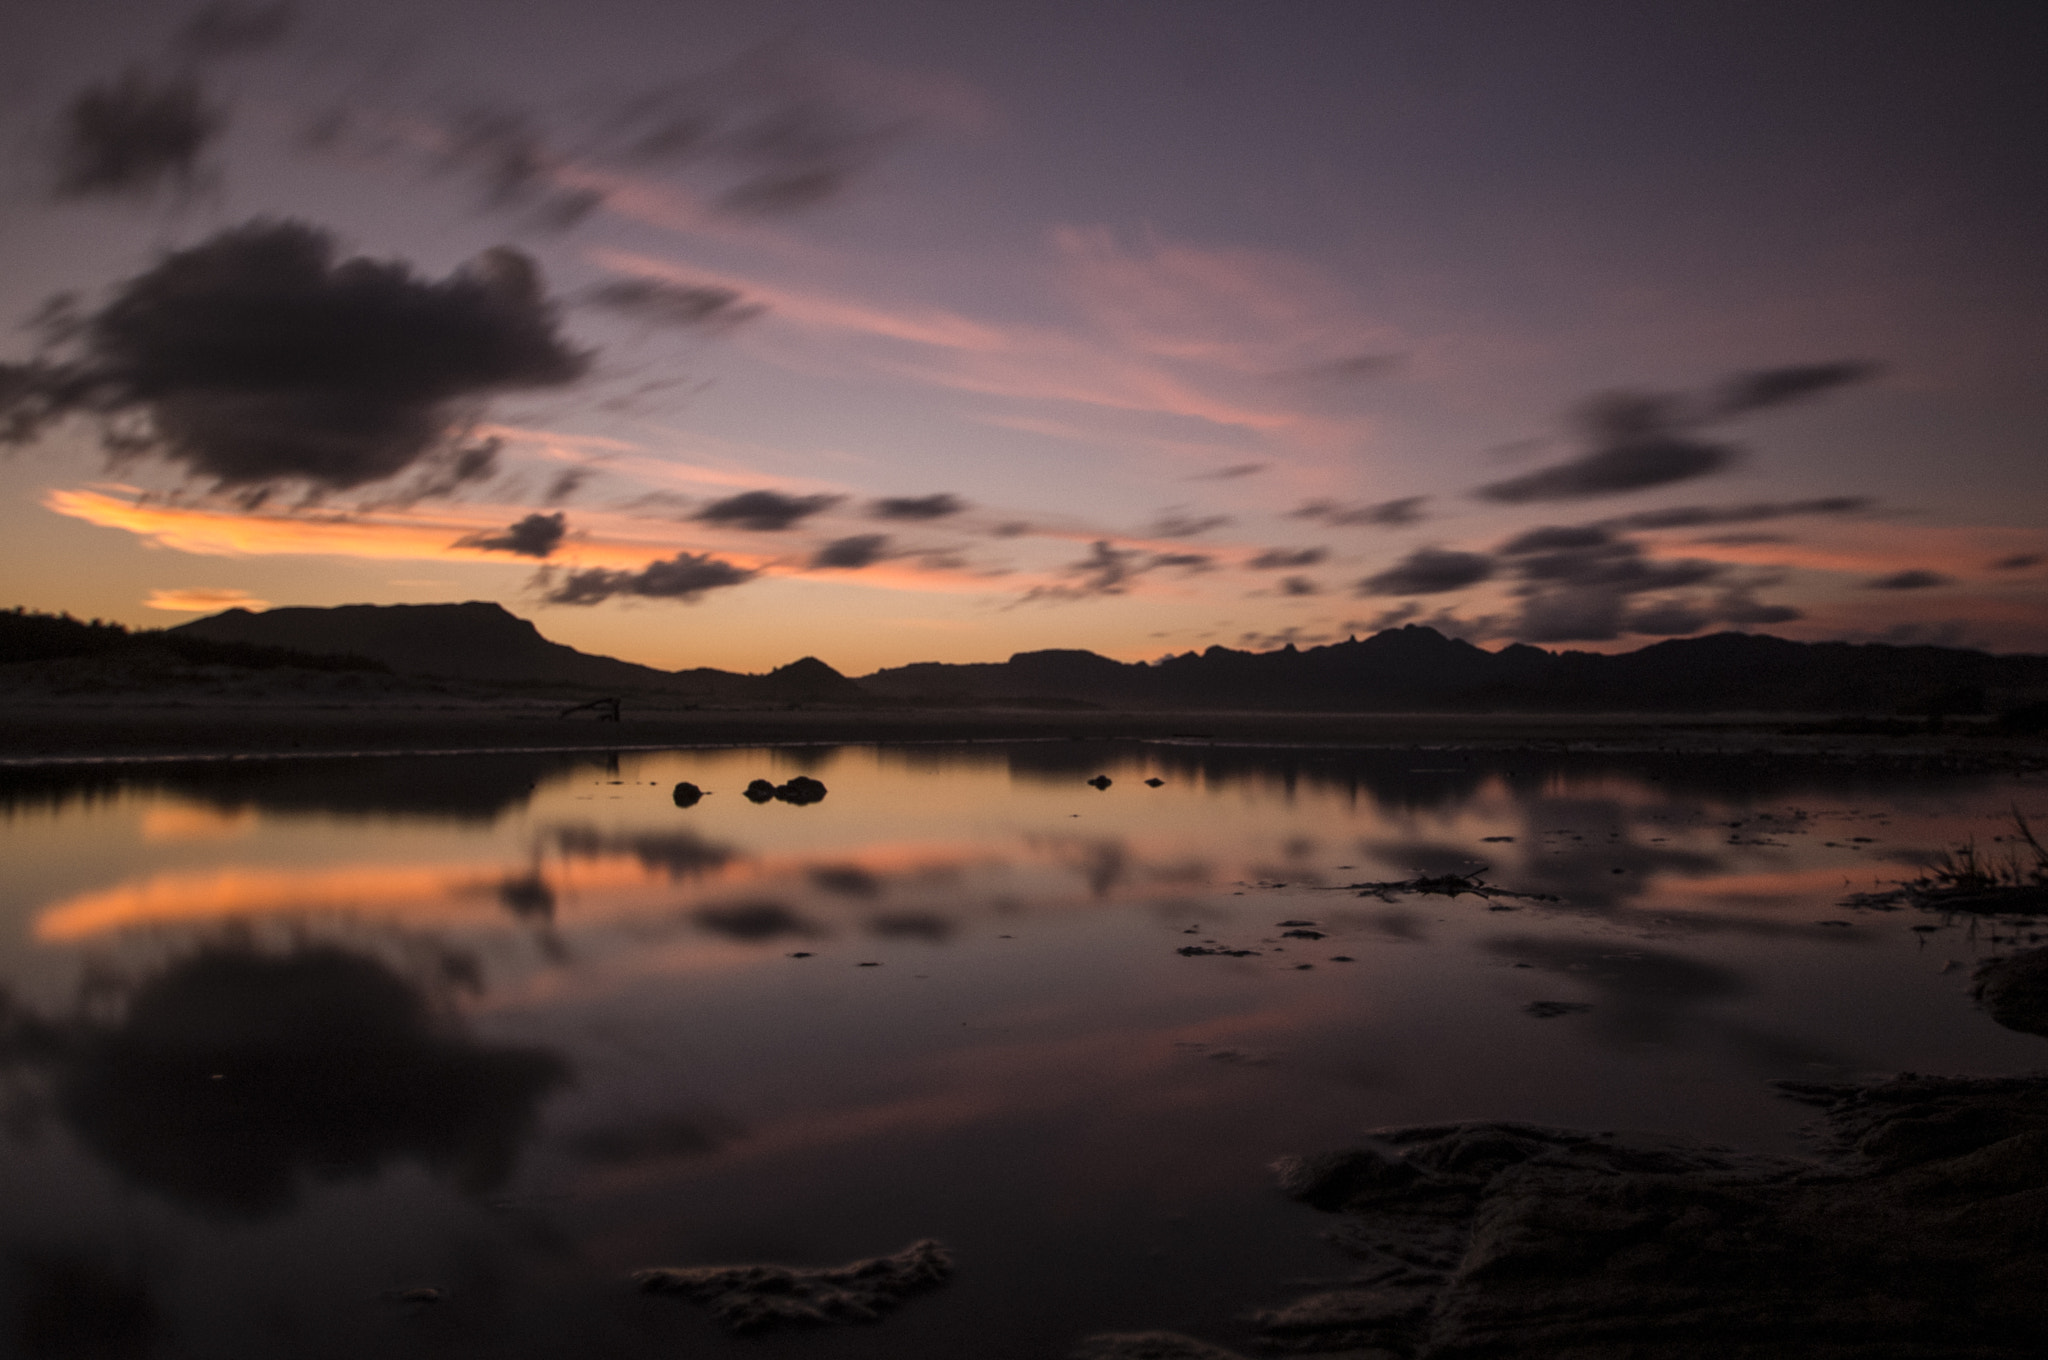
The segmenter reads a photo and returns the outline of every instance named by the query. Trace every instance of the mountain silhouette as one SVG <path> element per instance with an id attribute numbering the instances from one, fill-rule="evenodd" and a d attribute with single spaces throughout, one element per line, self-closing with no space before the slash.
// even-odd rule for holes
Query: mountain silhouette
<path id="1" fill-rule="evenodd" d="M 1955 715 L 2009 708 L 2048 697 L 2048 658 L 1929 646 L 1799 642 L 1739 632 L 1664 641 L 1627 653 L 1554 652 L 1519 643 L 1492 652 L 1417 624 L 1324 646 L 1253 653 L 1218 646 L 1147 662 L 1123 663 L 1085 650 L 1055 649 L 1018 653 L 1001 663 L 916 663 L 852 679 L 809 656 L 757 677 L 703 667 L 672 672 L 585 653 L 555 642 L 493 602 L 231 611 L 168 629 L 166 637 L 370 659 L 396 672 L 490 683 L 551 684 L 616 691 L 660 691 L 703 703 L 740 705 L 1024 706 L 1356 712 L 1776 712 Z"/>
<path id="2" fill-rule="evenodd" d="M 1045 651 L 1017 654 L 1004 663 L 961 665 L 928 663 L 885 669 L 860 678 L 868 692 L 913 704 L 1005 703 L 1358 712 L 1782 712 L 1968 714 L 2048 695 L 2048 656 L 2005 656 L 1934 646 L 1800 642 L 1738 633 L 1665 641 L 1628 653 L 1551 652 L 1519 643 L 1491 652 L 1417 624 L 1342 643 L 1259 653 L 1216 647 L 1144 663 L 1119 663 L 1087 652 Z"/>

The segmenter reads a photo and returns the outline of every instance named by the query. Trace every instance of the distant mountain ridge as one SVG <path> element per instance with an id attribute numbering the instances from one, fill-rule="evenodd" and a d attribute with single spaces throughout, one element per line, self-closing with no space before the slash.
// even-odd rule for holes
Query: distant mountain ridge
<path id="1" fill-rule="evenodd" d="M 719 703 L 872 703 L 866 691 L 818 659 L 807 657 L 759 677 L 706 668 L 674 672 L 587 653 L 546 639 L 532 622 L 515 616 L 495 602 L 471 601 L 462 603 L 279 608 L 256 613 L 239 607 L 165 630 L 169 634 L 218 642 L 291 649 L 301 653 L 365 657 L 401 674 L 425 675 L 491 683 L 553 684 L 618 691 L 662 691 Z"/>
<path id="2" fill-rule="evenodd" d="M 721 704 L 1027 705 L 1358 712 L 1652 712 L 1967 713 L 2004 709 L 2048 697 L 2048 656 L 2008 655 L 1933 646 L 1800 642 L 1736 632 L 1660 642 L 1629 653 L 1552 652 L 1519 643 L 1491 652 L 1417 624 L 1327 646 L 1256 653 L 1215 646 L 1150 663 L 1124 663 L 1079 649 L 1019 653 L 1002 663 L 923 663 L 883 669 L 854 681 L 810 656 L 759 677 L 706 668 L 671 672 L 591 654 L 545 639 L 533 624 L 491 602 L 231 611 L 168 629 L 167 635 L 374 660 L 396 672 L 502 683 L 558 684 L 618 691 L 658 691 Z"/>
<path id="3" fill-rule="evenodd" d="M 1218 647 L 1147 663 L 1119 663 L 1088 652 L 1054 650 L 1017 654 L 1004 663 L 961 665 L 928 663 L 885 669 L 859 679 L 874 694 L 913 703 L 1082 702 L 1148 707 L 1373 712 L 1419 711 L 1973 713 L 2048 697 L 2048 656 L 2004 656 L 1935 646 L 1795 642 L 1767 636 L 1730 633 L 1661 642 L 1629 653 L 1552 652 L 1519 643 L 1493 653 L 1419 625 L 1325 646 L 1256 653 Z"/>

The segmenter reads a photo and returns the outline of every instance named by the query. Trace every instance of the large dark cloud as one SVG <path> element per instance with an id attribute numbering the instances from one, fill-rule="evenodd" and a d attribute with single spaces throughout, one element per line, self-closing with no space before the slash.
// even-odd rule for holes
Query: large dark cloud
<path id="1" fill-rule="evenodd" d="M 1536 527 L 1512 538 L 1499 549 L 1503 567 L 1519 580 L 1514 592 L 1522 606 L 1512 632 L 1520 640 L 1533 643 L 1608 640 L 1627 633 L 1657 636 L 1692 635 L 1716 621 L 1744 625 L 1781 622 L 1801 617 L 1797 609 L 1757 601 L 1754 591 L 1775 581 L 1767 576 L 1727 584 L 1727 566 L 1697 559 L 1651 559 L 1640 544 L 1605 524 Z M 1673 593 L 1712 583 L 1725 583 L 1716 594 Z"/>
<path id="2" fill-rule="evenodd" d="M 1317 565 L 1327 558 L 1327 550 L 1321 547 L 1311 547 L 1300 549 L 1287 549 L 1275 548 L 1266 550 L 1245 562 L 1246 568 L 1260 570 L 1285 570 Z"/>
<path id="3" fill-rule="evenodd" d="M 1326 499 L 1312 499 L 1290 513 L 1291 517 L 1318 521 L 1334 527 L 1366 526 L 1385 527 L 1399 527 L 1420 523 L 1424 518 L 1421 509 L 1428 497 L 1416 496 L 1369 504 L 1348 506 Z"/>
<path id="4" fill-rule="evenodd" d="M 500 532 L 480 532 L 467 535 L 457 540 L 454 546 L 504 552 L 541 559 L 549 557 L 561 543 L 566 533 L 566 518 L 562 513 L 546 514 L 535 513 L 527 516 Z"/>
<path id="5" fill-rule="evenodd" d="M 1953 583 L 1953 578 L 1938 572 L 1924 569 L 1909 569 L 1879 577 L 1864 583 L 1867 589 L 1902 591 L 1932 588 Z"/>
<path id="6" fill-rule="evenodd" d="M 1494 574 L 1497 565 L 1491 557 L 1481 554 L 1426 547 L 1417 550 L 1391 568 L 1361 580 L 1357 587 L 1361 595 L 1418 595 L 1458 590 L 1486 580 Z"/>
<path id="7" fill-rule="evenodd" d="M 165 188 L 190 189 L 199 175 L 201 155 L 225 126 L 225 113 L 208 98 L 197 77 L 186 73 L 156 75 L 138 66 L 109 81 L 86 87 L 65 107 L 54 148 L 56 193 L 65 197 L 116 195 L 145 197 Z"/>
<path id="8" fill-rule="evenodd" d="M 1873 375 L 1878 368 L 1863 362 L 1838 362 L 1750 371 L 1736 376 L 1705 397 L 1638 391 L 1613 391 L 1590 398 L 1572 414 L 1585 449 L 1579 456 L 1529 473 L 1483 485 L 1475 494 L 1484 499 L 1511 504 L 1615 495 L 1685 481 L 1725 470 L 1740 462 L 1744 452 L 1736 446 L 1703 438 L 1699 432 L 1715 423 L 1746 413 L 1790 403 Z"/>
<path id="9" fill-rule="evenodd" d="M 882 497 L 869 502 L 869 513 L 872 518 L 888 521 L 929 521 L 948 517 L 959 513 L 967 508 L 966 502 L 951 493 L 935 493 L 930 495 L 914 497 Z"/>
<path id="10" fill-rule="evenodd" d="M 252 502 L 290 484 L 316 494 L 383 482 L 417 468 L 429 493 L 489 474 L 495 464 L 489 448 L 461 448 L 459 434 L 482 400 L 494 393 L 565 385 L 583 377 L 590 361 L 559 334 L 557 313 L 530 258 L 512 249 L 494 248 L 439 282 L 418 278 L 404 263 L 341 257 L 331 234 L 298 221 L 257 220 L 175 253 L 118 287 L 102 308 L 74 320 L 56 353 L 26 364 L 0 366 L 0 438 L 23 444 L 68 415 L 98 418 L 109 450 L 124 458 L 151 454 Z"/>
<path id="11" fill-rule="evenodd" d="M 746 302 L 740 291 L 719 285 L 703 284 L 688 285 L 648 279 L 622 279 L 599 285 L 586 294 L 588 304 L 651 324 L 680 329 L 720 331 L 757 317 L 767 310 L 764 304 Z"/>
<path id="12" fill-rule="evenodd" d="M 814 568 L 828 568 L 854 570 L 865 568 L 889 557 L 889 536 L 881 534 L 865 534 L 841 538 L 828 543 L 813 556 L 810 565 Z"/>
<path id="13" fill-rule="evenodd" d="M 831 508 L 844 500 L 842 496 L 821 494 L 793 496 L 770 490 L 756 490 L 711 502 L 692 517 L 699 521 L 757 531 L 772 532 L 787 530 L 804 519 Z"/>
<path id="14" fill-rule="evenodd" d="M 1731 466 L 1741 455 L 1733 446 L 1702 441 L 1682 432 L 1686 426 L 1673 399 L 1656 394 L 1614 393 L 1590 401 L 1577 415 L 1591 447 L 1578 458 L 1479 488 L 1480 497 L 1505 503 L 1584 498 L 1644 489 L 1699 477 Z"/>
<path id="15" fill-rule="evenodd" d="M 596 568 L 570 571 L 540 580 L 544 601 L 551 604 L 594 605 L 616 596 L 623 596 L 695 602 L 710 591 L 739 585 L 753 579 L 759 573 L 704 554 L 678 552 L 674 557 L 655 562 L 637 572 Z"/>

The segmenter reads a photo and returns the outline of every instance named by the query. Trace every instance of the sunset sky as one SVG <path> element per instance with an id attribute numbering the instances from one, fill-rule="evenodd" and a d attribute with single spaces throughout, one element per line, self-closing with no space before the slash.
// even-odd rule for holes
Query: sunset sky
<path id="1" fill-rule="evenodd" d="M 2048 259 L 2046 11 L 2039 4 L 1100 0 L 1024 5 L 898 0 L 623 0 L 235 5 L 17 0 L 0 10 L 0 317 L 0 525 L 10 604 L 159 627 L 228 607 L 497 600 L 560 642 L 653 665 L 763 670 L 811 653 L 844 671 L 1075 646 L 1130 660 L 1207 647 L 1307 646 L 1412 620 L 1477 642 L 1616 650 L 1718 630 L 2048 651 Z"/>

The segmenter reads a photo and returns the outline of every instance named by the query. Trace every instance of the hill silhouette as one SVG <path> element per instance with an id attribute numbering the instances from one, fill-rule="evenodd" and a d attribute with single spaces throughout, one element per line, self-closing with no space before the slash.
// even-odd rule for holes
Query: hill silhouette
<path id="1" fill-rule="evenodd" d="M 463 603 L 280 608 L 257 613 L 239 607 L 166 630 L 165 637 L 368 659 L 397 673 L 493 683 L 558 685 L 619 692 L 657 691 L 714 703 L 775 705 L 873 702 L 869 693 L 817 658 L 807 657 L 758 677 L 704 667 L 673 672 L 588 653 L 546 639 L 534 625 L 492 602 L 472 601 Z"/>
<path id="2" fill-rule="evenodd" d="M 869 692 L 911 703 L 1082 703 L 1144 707 L 1366 712 L 1771 712 L 1965 714 L 2012 706 L 2048 694 L 2048 656 L 2005 656 L 1934 646 L 1797 642 L 1740 632 L 1666 641 L 1628 653 L 1551 652 L 1518 643 L 1493 653 L 1420 625 L 1326 646 L 1256 653 L 1216 647 L 1147 663 L 1119 663 L 1088 652 L 1052 650 L 1017 654 L 1005 663 L 954 665 L 927 663 L 882 670 L 860 678 Z"/>
<path id="3" fill-rule="evenodd" d="M 238 608 L 154 635 L 308 655 L 363 657 L 399 673 L 495 683 L 563 685 L 619 692 L 656 691 L 708 704 L 1099 707 L 1103 708 L 1455 713 L 1734 712 L 1954 715 L 2009 709 L 2048 698 L 2048 658 L 1929 646 L 1800 642 L 1739 632 L 1664 641 L 1627 653 L 1554 652 L 1518 643 L 1492 652 L 1418 624 L 1325 646 L 1252 653 L 1219 646 L 1147 662 L 1121 662 L 1084 650 L 1058 649 L 1019 653 L 1001 663 L 906 665 L 851 679 L 811 656 L 756 677 L 709 668 L 669 671 L 586 653 L 546 639 L 534 625 L 493 603 L 285 608 L 257 614 Z"/>

